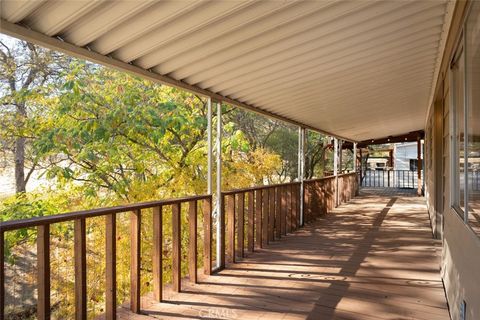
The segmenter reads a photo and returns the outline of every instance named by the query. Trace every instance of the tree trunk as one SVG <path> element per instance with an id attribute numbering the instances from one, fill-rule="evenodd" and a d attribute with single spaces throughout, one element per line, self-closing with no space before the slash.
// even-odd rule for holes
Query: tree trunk
<path id="1" fill-rule="evenodd" d="M 15 163 L 15 175 L 16 193 L 20 193 L 26 191 L 25 166 L 25 151 L 26 139 L 23 137 L 17 137 L 15 143 L 14 159 Z M 17 123 L 18 127 L 23 127 L 25 122 L 26 114 L 26 108 L 24 104 L 17 104 Z"/>

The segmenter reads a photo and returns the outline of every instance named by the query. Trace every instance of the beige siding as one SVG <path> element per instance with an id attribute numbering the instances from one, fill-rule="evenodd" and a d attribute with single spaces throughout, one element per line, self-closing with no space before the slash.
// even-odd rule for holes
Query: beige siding
<path id="1" fill-rule="evenodd" d="M 426 155 L 433 159 L 427 159 L 427 163 L 433 162 L 431 168 L 427 172 L 426 187 L 428 191 L 426 194 L 433 230 L 439 232 L 443 240 L 441 267 L 441 272 L 444 283 L 451 316 L 455 320 L 460 319 L 460 311 L 462 303 L 466 301 L 466 319 L 480 319 L 480 238 L 476 236 L 470 228 L 463 223 L 461 218 L 457 215 L 451 207 L 451 179 L 450 174 L 451 158 L 450 154 L 451 134 L 451 126 L 449 68 L 450 57 L 455 49 L 456 40 L 460 34 L 466 6 L 465 2 L 461 1 L 457 4 L 447 44 L 447 48 L 441 68 L 442 72 L 437 87 L 435 101 L 428 116 L 425 128 L 427 134 L 426 139 L 432 146 L 432 151 Z M 437 132 L 428 134 L 432 127 L 437 128 Z M 438 218 L 444 219 L 442 224 L 435 223 Z M 434 188 L 438 188 L 436 193 Z"/>
<path id="2" fill-rule="evenodd" d="M 479 275 L 480 261 L 480 239 L 463 223 L 461 218 L 451 209 L 444 211 L 445 226 L 443 246 L 442 265 L 442 278 L 444 282 L 448 302 L 452 319 L 460 319 L 460 305 L 464 299 L 466 302 L 466 319 L 480 319 L 480 279 Z"/>

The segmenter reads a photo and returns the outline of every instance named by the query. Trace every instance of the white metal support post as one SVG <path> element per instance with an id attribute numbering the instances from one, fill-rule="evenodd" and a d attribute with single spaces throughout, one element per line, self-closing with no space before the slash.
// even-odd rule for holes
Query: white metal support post
<path id="1" fill-rule="evenodd" d="M 212 134 L 212 102 L 210 97 L 208 97 L 207 106 L 207 146 L 208 150 L 207 159 L 208 163 L 207 164 L 208 169 L 207 180 L 207 192 L 208 194 L 212 194 L 213 190 L 212 186 L 213 174 L 213 157 Z"/>
<path id="2" fill-rule="evenodd" d="M 353 159 L 354 157 L 353 164 L 353 171 L 356 172 L 357 172 L 357 143 L 355 143 L 357 142 L 353 143 Z"/>
<path id="3" fill-rule="evenodd" d="M 304 188 L 305 166 L 305 150 L 306 132 L 306 128 L 299 127 L 298 136 L 298 181 L 301 183 L 300 188 L 300 226 L 303 226 L 304 218 L 304 208 L 303 210 L 304 205 L 303 201 L 304 197 Z"/>
<path id="4" fill-rule="evenodd" d="M 343 151 L 342 153 L 343 145 L 343 140 L 338 140 L 338 144 L 339 162 L 338 173 L 341 175 L 343 172 Z"/>
<path id="5" fill-rule="evenodd" d="M 356 174 L 356 179 L 355 196 L 357 196 L 358 195 L 359 189 L 358 189 L 360 184 L 358 172 L 357 161 L 357 144 L 355 141 L 353 144 L 353 170 Z M 360 164 L 361 166 L 361 163 Z"/>
<path id="6" fill-rule="evenodd" d="M 334 138 L 334 166 L 335 186 L 335 207 L 339 206 L 338 205 L 338 148 L 339 146 L 338 145 L 339 143 L 337 138 Z"/>
<path id="7" fill-rule="evenodd" d="M 221 244 L 223 240 L 222 237 L 221 226 L 224 222 L 221 212 L 222 205 L 221 192 L 222 163 L 222 147 L 221 143 L 222 139 L 222 106 L 221 102 L 217 102 L 217 123 L 216 146 L 216 174 L 217 172 L 216 181 L 216 239 L 217 237 L 216 246 L 216 254 L 217 268 L 221 267 Z"/>
<path id="8" fill-rule="evenodd" d="M 334 172 L 334 176 L 337 176 L 338 164 L 338 141 L 335 137 L 334 140 Z"/>

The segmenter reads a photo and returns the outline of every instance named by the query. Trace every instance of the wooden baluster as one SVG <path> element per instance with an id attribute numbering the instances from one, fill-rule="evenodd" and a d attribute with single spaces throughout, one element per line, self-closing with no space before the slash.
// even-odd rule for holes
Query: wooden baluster
<path id="1" fill-rule="evenodd" d="M 302 185 L 300 185 L 299 184 L 297 194 L 298 192 L 297 205 L 298 206 L 297 213 L 298 217 L 297 222 L 298 220 L 298 226 L 299 228 L 303 226 L 300 222 L 300 216 L 302 215 L 301 208 L 302 210 L 302 205 L 301 203 L 303 200 L 301 196 L 301 191 Z"/>
<path id="2" fill-rule="evenodd" d="M 221 203 L 222 203 L 219 214 L 217 217 L 217 223 L 220 223 L 220 232 L 221 236 L 220 247 L 220 264 L 219 268 L 220 270 L 225 268 L 226 245 L 225 230 L 226 227 L 225 222 L 225 204 L 226 206 L 225 200 L 226 198 L 223 194 L 221 195 L 222 199 Z"/>
<path id="3" fill-rule="evenodd" d="M 173 292 L 181 292 L 181 203 L 176 203 L 172 205 L 172 248 L 173 252 L 172 257 L 172 272 Z"/>
<path id="4" fill-rule="evenodd" d="M 286 190 L 284 186 L 282 186 L 281 188 L 280 186 L 281 196 L 281 233 L 282 235 L 286 235 L 286 212 L 287 208 L 286 195 Z"/>
<path id="5" fill-rule="evenodd" d="M 275 193 L 275 199 L 276 197 L 275 206 L 275 235 L 274 235 L 276 239 L 280 239 L 281 237 L 281 194 L 280 190 L 282 190 L 278 187 L 274 187 Z"/>
<path id="6" fill-rule="evenodd" d="M 230 194 L 226 196 L 226 213 L 228 221 L 227 222 L 227 232 L 229 241 L 228 246 L 228 262 L 235 263 L 235 194 Z"/>
<path id="7" fill-rule="evenodd" d="M 141 232 L 141 210 L 137 209 L 137 210 L 131 212 L 130 217 L 130 225 L 131 231 L 130 235 L 131 239 L 131 255 L 130 278 L 130 307 L 132 312 L 139 314 L 141 307 L 140 303 L 141 301 Z"/>
<path id="8" fill-rule="evenodd" d="M 322 215 L 327 213 L 327 198 L 328 200 L 327 194 L 328 190 L 326 188 L 325 190 L 325 185 L 326 184 L 322 183 L 320 185 L 320 205 L 322 209 Z"/>
<path id="9" fill-rule="evenodd" d="M 5 308 L 5 234 L 2 230 L 2 232 L 0 232 L 0 320 L 4 320 L 5 314 L 4 312 Z"/>
<path id="10" fill-rule="evenodd" d="M 345 202 L 348 202 L 350 199 L 349 193 L 350 189 L 350 182 L 348 176 L 345 180 L 345 184 L 346 186 L 344 187 L 345 197 Z M 383 179 L 384 177 L 384 171 L 383 173 Z"/>
<path id="11" fill-rule="evenodd" d="M 296 229 L 296 189 L 296 185 L 291 185 L 291 201 L 292 219 L 292 231 L 295 231 Z"/>
<path id="12" fill-rule="evenodd" d="M 331 206 L 331 210 L 333 210 L 335 208 L 336 204 L 337 185 L 335 182 L 335 180 L 331 179 L 333 180 L 330 180 L 331 187 L 332 191 Z"/>
<path id="13" fill-rule="evenodd" d="M 263 198 L 262 205 L 262 246 L 264 246 L 268 245 L 268 224 L 269 208 L 269 204 L 268 189 L 263 189 L 262 192 L 262 200 Z"/>
<path id="14" fill-rule="evenodd" d="M 317 186 L 318 185 L 314 182 L 311 182 L 309 185 L 309 205 L 310 217 L 310 221 L 311 221 L 315 220 L 314 211 L 313 213 L 314 208 L 313 204 L 315 195 L 315 189 Z M 331 199 L 331 201 L 335 201 L 335 192 L 334 190 L 330 190 L 331 192 L 329 195 L 329 199 Z M 328 180 L 328 182 L 330 181 L 332 180 Z"/>
<path id="15" fill-rule="evenodd" d="M 189 220 L 188 218 L 189 225 L 189 250 L 188 254 L 189 266 L 189 274 L 190 282 L 197 283 L 197 201 L 189 201 Z"/>
<path id="16" fill-rule="evenodd" d="M 336 198 L 335 200 L 336 190 L 336 185 L 334 180 L 332 178 L 330 181 L 329 179 L 330 188 L 332 191 L 331 196 L 330 211 L 334 209 L 335 208 Z"/>
<path id="17" fill-rule="evenodd" d="M 309 204 L 310 220 L 312 221 L 316 219 L 317 214 L 315 214 L 316 210 L 315 209 L 315 205 L 317 201 L 318 197 L 318 184 L 316 181 L 312 181 L 310 185 L 309 186 Z"/>
<path id="18" fill-rule="evenodd" d="M 286 208 L 286 231 L 287 233 L 291 233 L 292 229 L 292 223 L 291 225 L 292 219 L 292 212 L 291 207 L 292 209 L 291 193 L 291 189 L 289 184 L 287 187 L 286 185 L 286 199 L 287 203 Z"/>
<path id="19" fill-rule="evenodd" d="M 110 214 L 105 216 L 106 234 L 106 300 L 106 306 L 105 319 L 112 320 L 116 319 L 116 214 Z"/>
<path id="20" fill-rule="evenodd" d="M 237 225 L 237 256 L 243 258 L 244 256 L 244 212 L 245 194 L 242 192 L 237 195 L 237 214 L 238 218 Z"/>
<path id="21" fill-rule="evenodd" d="M 290 185 L 289 187 L 290 193 L 290 198 L 291 206 L 290 204 L 291 220 L 291 231 L 293 232 L 295 229 L 295 214 L 296 208 L 294 187 L 295 187 L 294 185 Z"/>
<path id="22" fill-rule="evenodd" d="M 292 185 L 292 226 L 293 230 L 296 230 L 298 227 L 298 194 L 297 185 Z"/>
<path id="23" fill-rule="evenodd" d="M 291 187 L 292 209 L 292 231 L 295 231 L 297 228 L 297 200 L 296 185 L 292 185 Z"/>
<path id="24" fill-rule="evenodd" d="M 324 212 L 325 214 L 329 212 L 334 203 L 334 198 L 335 194 L 334 193 L 332 181 L 334 181 L 333 179 L 329 179 L 321 182 L 321 189 L 323 201 L 325 204 L 325 208 Z"/>
<path id="25" fill-rule="evenodd" d="M 41 225 L 37 227 L 37 284 L 38 288 L 37 307 L 37 318 L 40 320 L 50 319 L 51 314 L 50 303 L 50 232 L 50 226 L 48 225 Z"/>
<path id="26" fill-rule="evenodd" d="M 254 192 L 249 190 L 248 195 L 248 230 L 247 245 L 249 253 L 254 251 L 254 235 L 255 231 L 254 220 L 254 200 L 255 202 L 254 196 Z"/>
<path id="27" fill-rule="evenodd" d="M 321 180 L 317 182 L 319 183 L 315 183 L 315 188 L 319 189 L 318 190 L 319 196 L 319 203 L 320 207 L 319 214 L 321 215 L 326 213 L 327 212 L 327 208 L 329 204 L 331 197 L 332 199 L 331 191 L 328 187 L 329 185 L 329 181 L 331 180 Z"/>
<path id="28" fill-rule="evenodd" d="M 87 319 L 87 294 L 86 271 L 86 222 L 84 218 L 74 220 L 74 244 L 75 278 L 75 318 L 78 320 L 83 320 Z"/>
<path id="29" fill-rule="evenodd" d="M 303 196 L 304 208 L 303 206 L 304 214 L 304 224 L 310 220 L 310 215 L 309 206 L 310 208 L 309 199 L 309 185 L 311 185 L 307 182 L 304 182 L 304 192 Z"/>
<path id="30" fill-rule="evenodd" d="M 212 253 L 212 219 L 211 214 L 212 202 L 212 198 L 208 198 L 203 200 L 204 232 L 204 257 L 203 255 L 204 261 L 204 274 L 211 275 L 212 271 L 212 259 L 211 261 Z"/>
<path id="31" fill-rule="evenodd" d="M 255 190 L 255 224 L 256 234 L 255 243 L 257 248 L 262 248 L 262 195 L 262 191 L 260 188 L 259 190 Z"/>
<path id="32" fill-rule="evenodd" d="M 163 247 L 163 221 L 162 214 L 163 210 L 162 206 L 158 206 L 153 208 L 153 264 L 152 262 L 153 270 L 153 285 L 154 297 L 156 301 L 162 301 L 163 295 L 162 293 L 163 287 L 162 271 L 163 267 L 162 255 Z"/>
<path id="33" fill-rule="evenodd" d="M 300 223 L 300 217 L 302 213 L 301 212 L 301 201 L 303 201 L 303 199 L 301 199 L 301 190 L 302 186 L 299 184 L 297 188 L 297 224 L 298 228 L 302 227 L 302 225 Z"/>
<path id="34" fill-rule="evenodd" d="M 333 179 L 329 179 L 327 180 L 319 181 L 317 186 L 316 184 L 316 188 L 319 188 L 322 201 L 325 202 L 327 208 L 324 213 L 328 212 L 331 206 L 333 207 L 335 203 L 335 192 L 334 188 L 335 180 Z"/>
<path id="35" fill-rule="evenodd" d="M 272 186 L 271 188 L 267 189 L 269 193 L 269 208 L 268 229 L 268 237 L 269 241 L 274 241 L 274 237 L 275 217 L 275 190 Z"/>
<path id="36" fill-rule="evenodd" d="M 335 188 L 336 188 L 334 179 L 330 179 L 324 184 L 326 191 L 327 189 L 329 193 L 328 202 L 328 208 L 327 212 L 330 212 L 335 206 Z"/>

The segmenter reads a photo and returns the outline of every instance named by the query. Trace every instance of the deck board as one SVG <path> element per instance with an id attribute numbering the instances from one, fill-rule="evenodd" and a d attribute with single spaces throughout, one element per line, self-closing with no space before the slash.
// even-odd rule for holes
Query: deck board
<path id="1" fill-rule="evenodd" d="M 165 292 L 165 302 L 157 303 L 149 296 L 142 298 L 142 315 L 131 314 L 126 308 L 120 308 L 119 319 L 196 319 L 200 318 L 231 319 L 436 319 L 449 319 L 443 288 L 439 273 L 440 243 L 432 238 L 424 199 L 405 192 L 363 190 L 360 196 L 304 228 L 251 254 L 217 274 L 210 276 L 199 276 L 199 284 L 182 283 L 182 293 Z"/>

